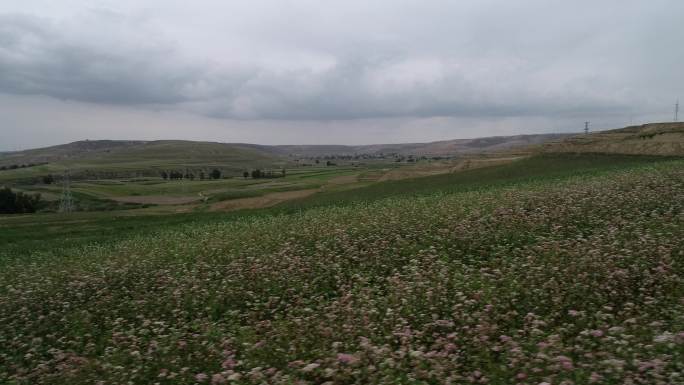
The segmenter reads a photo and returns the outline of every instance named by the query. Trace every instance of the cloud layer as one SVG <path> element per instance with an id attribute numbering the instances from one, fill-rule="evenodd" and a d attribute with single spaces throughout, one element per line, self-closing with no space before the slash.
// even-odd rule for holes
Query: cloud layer
<path id="1" fill-rule="evenodd" d="M 574 119 L 653 114 L 666 109 L 682 89 L 684 50 L 678 49 L 684 28 L 677 16 L 684 13 L 684 3 L 673 0 L 635 1 L 519 1 L 367 1 L 353 0 L 341 2 L 256 0 L 248 2 L 199 1 L 191 6 L 159 0 L 99 2 L 66 1 L 57 9 L 44 0 L 0 5 L 0 94 L 46 96 L 67 101 L 189 113 L 217 119 L 247 121 L 337 121 L 365 119 L 427 119 L 439 117 L 497 119 Z"/>

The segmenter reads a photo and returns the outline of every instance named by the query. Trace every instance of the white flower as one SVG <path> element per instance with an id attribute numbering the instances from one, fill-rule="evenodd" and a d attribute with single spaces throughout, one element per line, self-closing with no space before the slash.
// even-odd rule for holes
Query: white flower
<path id="1" fill-rule="evenodd" d="M 671 332 L 665 332 L 661 334 L 654 337 L 653 341 L 656 343 L 668 343 L 673 341 L 674 340 L 674 336 Z"/>

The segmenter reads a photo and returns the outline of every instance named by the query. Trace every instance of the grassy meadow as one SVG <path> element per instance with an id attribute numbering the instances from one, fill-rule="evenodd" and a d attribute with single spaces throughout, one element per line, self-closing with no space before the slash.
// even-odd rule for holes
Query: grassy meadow
<path id="1" fill-rule="evenodd" d="M 0 221 L 0 383 L 17 384 L 383 384 L 684 384 L 684 208 L 684 161 L 672 158 L 595 155 L 547 155 L 476 170 L 388 182 L 363 181 L 353 188 L 337 187 L 263 209 L 228 212 L 193 211 L 175 214 L 158 207 L 133 210 L 11 216 Z M 299 174 L 302 180 L 333 177 Z"/>

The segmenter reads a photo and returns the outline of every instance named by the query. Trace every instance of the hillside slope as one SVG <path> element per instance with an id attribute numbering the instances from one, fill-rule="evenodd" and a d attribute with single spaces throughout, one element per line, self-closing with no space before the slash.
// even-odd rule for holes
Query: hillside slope
<path id="1" fill-rule="evenodd" d="M 0 156 L 0 166 L 38 164 L 38 166 L 2 171 L 2 179 L 22 178 L 52 172 L 60 172 L 68 168 L 76 178 L 82 174 L 106 174 L 122 176 L 129 176 L 133 174 L 150 175 L 157 175 L 160 170 L 179 169 L 203 169 L 214 167 L 227 171 L 238 172 L 246 168 L 274 166 L 283 162 L 280 157 L 262 146 L 243 144 L 229 144 L 209 142 L 177 141 L 166 140 L 162 141 L 81 141 L 63 145 L 4 154 Z"/>
<path id="2" fill-rule="evenodd" d="M 284 153 L 302 156 L 337 155 L 372 154 L 391 154 L 412 155 L 421 156 L 425 155 L 442 156 L 492 152 L 538 144 L 562 139 L 571 135 L 565 134 L 535 134 L 531 135 L 499 136 L 468 139 L 459 139 L 422 143 L 382 144 L 350 146 L 336 145 L 321 146 L 317 145 L 274 146 Z"/>
<path id="3" fill-rule="evenodd" d="M 21 151 L 0 153 L 0 180 L 18 180 L 34 178 L 50 173 L 60 173 L 69 168 L 75 178 L 84 176 L 128 177 L 138 175 L 158 175 L 160 170 L 180 169 L 205 169 L 215 167 L 232 174 L 240 174 L 244 169 L 280 167 L 286 165 L 289 158 L 371 154 L 384 154 L 448 156 L 493 152 L 507 149 L 520 148 L 566 137 L 566 134 L 540 134 L 450 140 L 426 143 L 362 145 L 358 146 L 336 145 L 278 145 L 274 146 L 238 143 L 201 142 L 174 140 L 143 141 L 110 140 L 80 141 L 67 144 Z"/>
<path id="4" fill-rule="evenodd" d="M 684 284 L 683 161 L 679 161 L 560 181 L 533 179 L 503 188 L 492 186 L 466 192 L 391 199 L 306 210 L 293 215 L 246 216 L 209 222 L 190 222 L 106 244 L 85 243 L 78 247 L 17 256 L 0 249 L 0 377 L 12 384 L 148 384 L 412 384 L 680 384 L 684 352 Z"/>
<path id="5" fill-rule="evenodd" d="M 543 152 L 601 153 L 630 154 L 684 156 L 684 123 L 678 122 L 670 123 L 654 123 L 637 126 L 631 126 L 619 129 L 597 132 L 586 135 L 578 135 L 558 141 L 546 143 L 541 147 Z"/>

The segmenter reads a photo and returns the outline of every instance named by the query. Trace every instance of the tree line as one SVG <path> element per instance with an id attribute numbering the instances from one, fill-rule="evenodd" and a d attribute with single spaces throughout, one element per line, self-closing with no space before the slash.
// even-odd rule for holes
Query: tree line
<path id="1" fill-rule="evenodd" d="M 182 170 L 161 171 L 160 176 L 165 180 L 193 180 L 197 178 L 201 180 L 210 179 L 221 179 L 223 175 L 220 169 L 214 169 L 207 173 L 203 171 L 198 172 L 189 170 L 182 171 Z M 254 169 L 250 171 L 243 171 L 243 177 L 247 178 L 259 179 L 264 178 L 278 178 L 286 176 L 286 169 L 281 169 L 277 171 L 271 170 Z"/>
<path id="2" fill-rule="evenodd" d="M 42 162 L 44 163 L 38 163 L 18 164 L 14 164 L 10 165 L 0 166 L 0 171 L 8 170 L 12 170 L 21 168 L 25 168 L 37 166 L 47 164 L 47 162 Z"/>
<path id="3" fill-rule="evenodd" d="M 0 190 L 0 214 L 31 213 L 35 213 L 41 203 L 41 194 L 26 194 L 22 192 L 15 192 L 7 187 L 2 187 Z"/>
<path id="4" fill-rule="evenodd" d="M 243 176 L 245 179 L 250 177 L 254 179 L 267 178 L 276 178 L 285 177 L 286 173 L 286 169 L 282 169 L 278 172 L 271 170 L 267 170 L 255 169 L 250 172 L 246 171 L 243 172 Z"/>
<path id="5" fill-rule="evenodd" d="M 222 172 L 218 169 L 213 169 L 207 174 L 202 170 L 198 172 L 194 172 L 190 170 L 180 171 L 176 170 L 166 171 L 165 170 L 160 172 L 160 176 L 165 180 L 193 180 L 197 178 L 201 180 L 208 179 L 220 179 L 222 176 Z"/>

